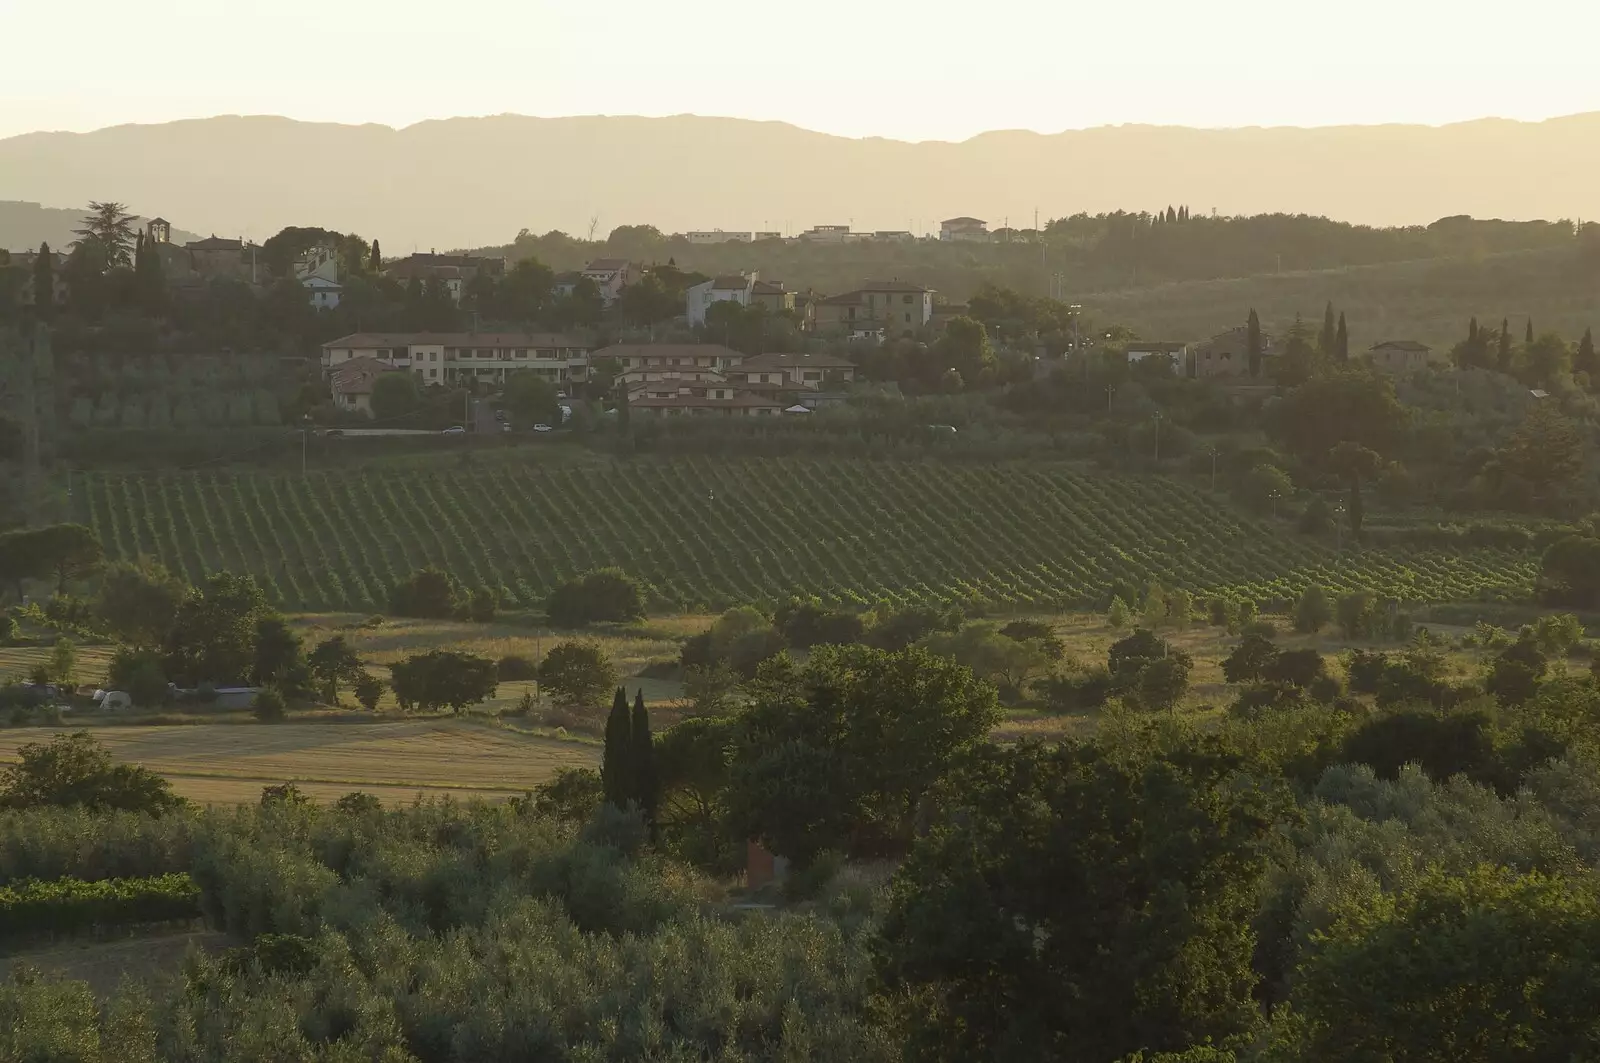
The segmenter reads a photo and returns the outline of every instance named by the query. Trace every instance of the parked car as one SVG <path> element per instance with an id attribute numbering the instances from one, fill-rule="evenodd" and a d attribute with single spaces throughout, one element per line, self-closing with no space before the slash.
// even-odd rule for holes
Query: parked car
<path id="1" fill-rule="evenodd" d="M 501 423 L 500 428 L 503 433 L 509 433 L 513 430 L 509 423 Z"/>
<path id="2" fill-rule="evenodd" d="M 533 431 L 541 433 L 549 432 L 553 431 L 553 427 L 547 424 L 539 423 L 533 426 Z"/>
<path id="3" fill-rule="evenodd" d="M 324 434 L 327 437 L 341 437 L 345 434 L 343 430 L 335 428 L 327 430 Z"/>
<path id="4" fill-rule="evenodd" d="M 464 426 L 456 425 L 442 429 L 441 434 L 448 435 L 463 435 L 467 432 Z"/>

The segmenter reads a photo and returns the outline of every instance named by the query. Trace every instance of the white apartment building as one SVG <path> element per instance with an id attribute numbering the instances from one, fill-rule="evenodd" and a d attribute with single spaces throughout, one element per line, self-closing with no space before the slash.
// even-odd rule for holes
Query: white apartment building
<path id="1" fill-rule="evenodd" d="M 514 372 L 534 372 L 559 385 L 587 380 L 591 354 L 588 343 L 571 336 L 543 333 L 358 333 L 332 340 L 322 346 L 322 366 L 329 372 L 353 358 L 367 358 L 415 373 L 423 385 L 453 385 L 471 382 L 501 383 Z"/>
<path id="2" fill-rule="evenodd" d="M 706 245 L 728 243 L 752 243 L 753 234 L 748 231 L 726 231 L 717 229 L 708 231 L 694 231 L 684 234 L 690 244 Z M 758 238 L 764 238 L 766 234 L 759 234 Z"/>

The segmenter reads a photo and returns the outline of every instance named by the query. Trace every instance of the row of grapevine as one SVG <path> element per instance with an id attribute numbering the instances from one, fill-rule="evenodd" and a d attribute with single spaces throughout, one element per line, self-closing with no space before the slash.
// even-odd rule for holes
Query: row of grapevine
<path id="1" fill-rule="evenodd" d="M 21 938 L 66 936 L 96 929 L 194 919 L 200 917 L 199 889 L 187 873 L 173 873 L 149 878 L 111 879 L 88 882 L 70 878 L 26 882 L 0 887 L 0 941 Z"/>
<path id="2" fill-rule="evenodd" d="M 469 584 L 491 587 L 510 605 L 536 605 L 555 584 L 594 567 L 614 564 L 650 583 L 659 601 L 689 608 L 808 592 L 838 604 L 980 597 L 1021 608 L 1055 609 L 1101 603 L 1109 587 L 1158 580 L 1169 587 L 1262 600 L 1291 597 L 1313 582 L 1337 591 L 1361 588 L 1416 602 L 1525 596 L 1537 569 L 1533 555 L 1494 548 L 1397 548 L 1335 552 L 1325 544 L 1249 518 L 1205 494 L 1163 478 L 1090 476 L 1058 466 L 958 466 L 859 460 L 691 459 L 587 469 L 503 468 L 487 471 L 278 474 L 194 472 L 153 476 L 92 474 L 77 497 L 81 512 L 114 557 L 152 556 L 192 581 L 219 569 L 251 571 L 285 609 L 381 609 L 389 586 L 419 566 L 438 563 Z"/>

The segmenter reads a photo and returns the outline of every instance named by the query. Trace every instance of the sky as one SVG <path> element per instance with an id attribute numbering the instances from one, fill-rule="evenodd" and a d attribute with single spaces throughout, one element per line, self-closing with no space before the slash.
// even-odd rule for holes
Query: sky
<path id="1" fill-rule="evenodd" d="M 1586 0 L 1346 0 L 1336 5 L 1277 0 L 1032 0 L 807 0 L 802 4 L 679 5 L 653 0 L 329 0 L 313 5 L 247 0 L 0 0 L 0 137 L 40 130 L 76 130 L 224 114 L 278 114 L 300 119 L 399 126 L 458 115 L 695 114 L 778 120 L 838 135 L 957 141 L 989 129 L 1056 131 L 1128 122 L 1203 126 L 1445 123 L 1489 116 L 1534 120 L 1600 108 L 1600 84 L 1579 49 L 1600 35 L 1600 3 Z"/>

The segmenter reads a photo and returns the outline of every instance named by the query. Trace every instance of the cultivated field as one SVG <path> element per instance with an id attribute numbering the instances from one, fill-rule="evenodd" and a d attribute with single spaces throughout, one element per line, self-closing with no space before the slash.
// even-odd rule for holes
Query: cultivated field
<path id="1" fill-rule="evenodd" d="M 549 779 L 563 768 L 598 766 L 598 748 L 590 744 L 531 736 L 468 721 L 430 720 L 369 723 L 314 723 L 97 727 L 92 731 L 117 760 L 141 764 L 170 778 L 178 794 L 203 803 L 254 802 L 265 785 L 292 782 L 318 800 L 330 800 L 359 789 L 392 803 L 408 803 L 415 795 L 498 798 L 520 793 Z M 21 744 L 49 740 L 55 729 L 28 728 L 0 731 L 0 759 L 12 759 Z"/>
<path id="2" fill-rule="evenodd" d="M 50 645 L 0 648 L 0 683 L 16 680 L 26 681 L 35 668 L 48 662 L 52 651 Z M 78 645 L 74 681 L 80 685 L 96 685 L 103 682 L 114 648 L 109 646 L 86 646 Z"/>
<path id="3" fill-rule="evenodd" d="M 1110 587 L 1159 580 L 1168 587 L 1265 599 L 1290 598 L 1310 582 L 1415 601 L 1454 601 L 1490 595 L 1526 597 L 1538 562 L 1533 555 L 1496 550 L 1351 550 L 1340 556 L 1327 545 L 1244 516 L 1214 496 L 1158 477 L 1087 475 L 1060 465 L 965 466 L 861 460 L 635 461 L 582 470 L 529 465 L 428 473 L 180 473 L 164 475 L 88 474 L 76 494 L 78 518 L 92 527 L 113 557 L 152 556 L 192 583 L 217 570 L 253 573 L 282 608 L 383 611 L 388 587 L 424 564 L 439 564 L 467 585 L 491 587 L 509 606 L 538 607 L 554 584 L 595 567 L 615 564 L 650 584 L 655 611 L 718 611 L 727 605 L 802 593 L 857 606 L 882 599 L 963 600 L 974 596 L 1035 613 L 1101 605 Z"/>

